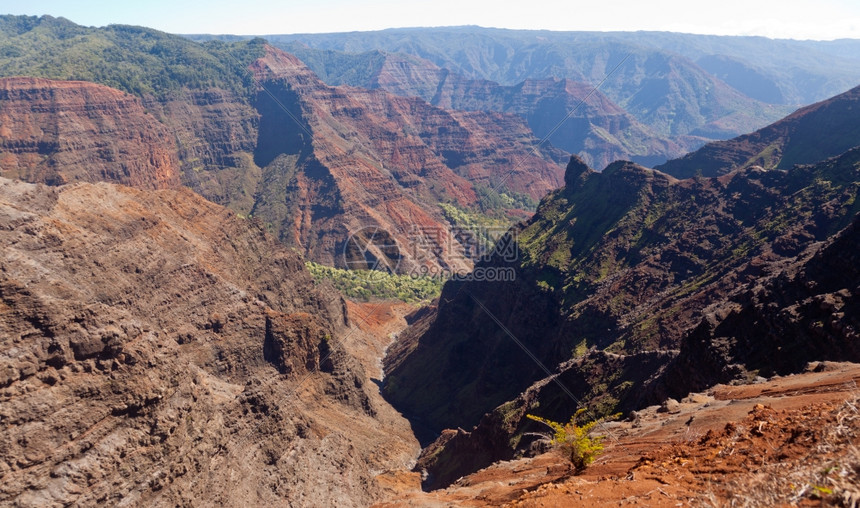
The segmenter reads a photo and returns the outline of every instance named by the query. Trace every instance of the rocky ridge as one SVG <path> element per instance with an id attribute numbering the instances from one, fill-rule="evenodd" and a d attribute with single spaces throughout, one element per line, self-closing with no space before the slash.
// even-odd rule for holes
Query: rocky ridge
<path id="1" fill-rule="evenodd" d="M 752 133 L 728 140 L 710 143 L 694 152 L 655 168 L 680 178 L 688 178 L 696 175 L 719 176 L 740 168 L 757 166 L 767 169 L 789 169 L 796 164 L 810 164 L 841 153 L 856 146 L 860 140 L 858 105 L 860 101 L 860 87 L 855 87 L 847 92 L 800 109 L 783 119 Z"/>
<path id="2" fill-rule="evenodd" d="M 700 324 L 684 334 L 679 350 L 618 354 L 594 350 L 577 359 L 560 364 L 553 375 L 535 383 L 516 398 L 486 414 L 472 431 L 446 431 L 430 446 L 424 450 L 417 466 L 431 473 L 424 486 L 435 488 L 447 485 L 461 476 L 500 460 L 508 460 L 528 450 L 533 440 L 529 433 L 539 430 L 524 415 L 536 412 L 561 422 L 567 419 L 572 407 L 570 392 L 587 408 L 592 419 L 605 410 L 607 403 L 629 415 L 635 409 L 662 403 L 663 412 L 674 412 L 678 400 L 687 400 L 690 393 L 709 389 L 720 383 L 755 383 L 765 379 L 803 372 L 811 362 L 831 360 L 859 363 L 857 306 L 860 302 L 860 274 L 857 261 L 860 220 L 860 215 L 846 229 L 827 241 L 814 244 L 800 256 L 765 267 L 759 277 L 737 288 L 704 310 Z"/>
<path id="3" fill-rule="evenodd" d="M 856 149 L 817 164 L 784 171 L 741 170 L 721 178 L 680 180 L 630 163 L 619 162 L 597 174 L 576 158 L 569 164 L 564 187 L 544 200 L 534 218 L 515 231 L 520 257 L 514 261 L 499 256 L 478 268 L 514 269 L 514 282 L 450 281 L 443 290 L 438 311 L 408 332 L 387 359 L 386 397 L 409 417 L 425 444 L 444 428 L 479 426 L 471 433 L 443 436 L 443 444 L 430 449 L 428 470 L 449 481 L 468 471 L 459 449 L 483 465 L 512 455 L 530 422 L 522 420 L 526 412 L 540 406 L 542 416 L 565 422 L 581 403 L 589 406 L 593 418 L 619 410 L 628 411 L 675 393 L 651 381 L 660 377 L 678 355 L 712 354 L 700 344 L 685 354 L 686 336 L 720 302 L 731 302 L 736 290 L 785 271 L 785 263 L 799 262 L 803 254 L 851 223 L 858 210 L 860 154 Z M 726 367 L 723 377 L 712 375 L 701 383 L 668 383 L 678 390 L 697 389 L 738 377 L 753 376 L 760 367 L 753 358 L 769 358 L 776 349 L 787 347 L 780 335 L 772 335 L 772 345 L 752 347 L 752 336 L 727 334 L 738 339 L 721 364 Z M 840 311 L 845 297 L 808 296 L 835 302 L 824 311 L 825 330 L 840 347 L 802 349 L 803 359 L 852 358 L 850 316 Z M 820 332 L 798 331 L 797 342 L 810 344 Z M 790 313 L 777 329 L 794 327 Z M 849 282 L 835 291 L 855 291 Z M 781 374 L 803 367 L 787 364 Z M 746 370 L 734 365 L 749 360 Z"/>

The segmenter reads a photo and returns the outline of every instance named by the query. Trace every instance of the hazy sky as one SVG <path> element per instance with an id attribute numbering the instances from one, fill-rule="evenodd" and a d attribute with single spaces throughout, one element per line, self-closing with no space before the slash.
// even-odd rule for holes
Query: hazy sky
<path id="1" fill-rule="evenodd" d="M 252 0 L 238 1 L 216 0 L 199 1 L 157 0 L 136 2 L 93 0 L 0 0 L 0 13 L 63 16 L 79 24 L 98 26 L 114 23 L 142 25 L 174 33 L 277 34 L 289 33 L 371 30 L 395 27 L 473 25 L 492 27 L 561 30 L 658 30 L 729 35 L 760 35 L 778 38 L 813 39 L 860 38 L 860 0 L 820 0 L 816 1 L 772 0 L 628 0 L 618 1 L 522 0 L 515 2 L 500 0 Z"/>

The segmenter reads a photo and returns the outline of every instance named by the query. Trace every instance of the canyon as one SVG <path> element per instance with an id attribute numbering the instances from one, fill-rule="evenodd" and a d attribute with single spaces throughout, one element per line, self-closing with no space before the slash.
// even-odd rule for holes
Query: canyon
<path id="1" fill-rule="evenodd" d="M 621 160 L 598 173 L 574 156 L 565 172 L 565 186 L 542 201 L 534 217 L 511 230 L 518 257 L 512 258 L 504 251 L 477 265 L 476 269 L 513 270 L 517 276 L 503 280 L 459 280 L 446 283 L 436 308 L 407 330 L 386 358 L 386 397 L 411 420 L 426 452 L 419 462 L 429 473 L 428 487 L 444 487 L 461 476 L 527 449 L 536 425 L 524 416 L 539 407 L 540 416 L 566 422 L 579 406 L 587 408 L 590 419 L 633 410 L 717 384 L 796 372 L 810 360 L 857 360 L 855 307 L 857 300 L 856 226 L 860 188 L 860 153 L 856 147 L 819 162 L 780 170 L 741 166 L 721 177 L 680 179 Z M 815 125 L 816 116 L 797 115 L 785 120 L 793 125 Z M 813 107 L 814 111 L 842 102 L 842 95 Z M 709 146 L 688 158 L 708 160 Z M 844 132 L 857 132 L 855 120 Z"/>
<path id="2" fill-rule="evenodd" d="M 844 45 L 654 34 L 540 33 L 463 28 L 288 36 L 179 36 L 135 26 L 82 27 L 60 17 L 0 16 L 0 421 L 0 505 L 546 506 L 610 502 L 674 506 L 680 503 L 859 503 L 860 431 L 856 387 L 860 357 L 860 137 L 852 66 L 834 57 Z M 577 471 L 532 416 L 566 423 L 575 414 L 593 422 L 606 447 L 594 465 Z M 437 298 L 379 299 L 364 285 L 374 272 L 339 270 L 335 267 L 449 277 Z M 797 69 L 782 69 L 762 56 L 775 47 L 796 56 Z"/>

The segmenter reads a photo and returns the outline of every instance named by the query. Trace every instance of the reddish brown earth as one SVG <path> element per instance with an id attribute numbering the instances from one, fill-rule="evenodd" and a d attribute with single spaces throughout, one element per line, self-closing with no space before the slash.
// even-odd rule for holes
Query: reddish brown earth
<path id="1" fill-rule="evenodd" d="M 259 221 L 237 219 L 234 212 L 200 198 L 188 189 L 145 191 L 103 183 L 50 187 L 0 179 L 0 464 L 0 504 L 14 506 L 102 505 L 365 506 L 381 498 L 385 488 L 375 478 L 385 471 L 409 469 L 419 450 L 408 423 L 382 400 L 373 381 L 381 375 L 378 361 L 386 344 L 367 331 L 399 318 L 406 310 L 396 306 L 376 317 L 369 312 L 350 319 L 345 301 L 333 290 L 315 286 L 300 257 L 274 240 Z"/>
<path id="2" fill-rule="evenodd" d="M 520 201 L 507 206 L 515 219 L 527 216 L 525 201 L 537 200 L 561 184 L 565 156 L 560 150 L 539 144 L 522 118 L 502 113 L 454 112 L 434 107 L 419 99 L 398 97 L 385 91 L 326 86 L 296 58 L 269 47 L 267 55 L 251 66 L 262 87 L 248 97 L 217 88 L 173 90 L 161 96 L 139 98 L 96 84 L 27 78 L 5 78 L 1 89 L 4 99 L 0 107 L 0 176 L 56 185 L 79 181 L 120 183 L 141 188 L 166 188 L 184 184 L 208 199 L 228 207 L 241 214 L 258 216 L 284 241 L 316 261 L 344 266 L 343 249 L 350 235 L 365 227 L 379 227 L 391 233 L 404 255 L 401 272 L 420 267 L 465 270 L 471 266 L 437 204 L 446 201 L 465 208 L 476 206 L 486 188 L 513 195 Z"/>
<path id="3" fill-rule="evenodd" d="M 254 197 L 261 178 L 261 169 L 254 164 L 253 155 L 256 145 L 260 115 L 245 97 L 238 96 L 232 92 L 214 88 L 203 90 L 179 90 L 159 100 L 147 98 L 144 105 L 170 131 L 172 144 L 179 157 L 182 183 L 208 199 L 247 215 L 254 204 Z"/>
<path id="4" fill-rule="evenodd" d="M 104 86 L 85 82 L 52 80 L 22 77 L 0 78 L 0 176 L 42 183 L 57 184 L 79 181 L 92 182 L 107 181 L 149 189 L 177 187 L 179 183 L 179 158 L 170 131 L 146 110 L 139 99 L 129 94 Z"/>
<path id="5" fill-rule="evenodd" d="M 860 380 L 860 364 L 826 363 L 811 366 L 811 372 L 771 379 L 754 385 L 719 385 L 702 394 L 692 394 L 678 403 L 669 403 L 664 410 L 656 405 L 636 413 L 631 421 L 605 423 L 599 432 L 607 436 L 605 453 L 582 474 L 573 474 L 561 456 L 552 451 L 535 457 L 501 462 L 463 478 L 447 489 L 422 493 L 409 487 L 410 476 L 400 477 L 401 492 L 376 507 L 413 506 L 493 506 L 546 507 L 592 505 L 605 506 L 751 506 L 836 505 L 853 506 L 860 498 L 860 397 L 856 382 Z"/>

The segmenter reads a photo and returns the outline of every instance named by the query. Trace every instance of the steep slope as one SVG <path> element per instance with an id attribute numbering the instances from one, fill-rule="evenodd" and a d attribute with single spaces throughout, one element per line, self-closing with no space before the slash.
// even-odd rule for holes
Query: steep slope
<path id="1" fill-rule="evenodd" d="M 257 107 L 262 114 L 255 161 L 263 169 L 265 185 L 252 212 L 286 232 L 282 237 L 304 249 L 312 258 L 331 263 L 343 263 L 344 244 L 350 234 L 367 227 L 382 228 L 401 248 L 396 255 L 386 255 L 405 272 L 420 267 L 449 267 L 458 271 L 470 263 L 462 252 L 463 247 L 453 238 L 437 203 L 448 202 L 461 207 L 475 207 L 487 192 L 505 194 L 521 201 L 535 200 L 561 183 L 562 169 L 556 162 L 562 153 L 550 146 L 540 147 L 525 124 L 515 116 L 480 112 L 457 112 L 436 108 L 419 99 L 398 97 L 386 92 L 324 85 L 298 58 L 268 46 L 266 57 L 256 61 L 252 68 L 260 84 Z"/>
<path id="2" fill-rule="evenodd" d="M 660 170 L 680 178 L 686 178 L 699 174 L 706 176 L 718 176 L 739 168 L 758 166 L 768 169 L 787 169 L 796 164 L 807 164 L 840 154 L 860 144 L 860 87 L 856 87 L 842 94 L 798 110 L 787 117 L 755 132 L 725 141 L 709 143 L 698 151 L 656 167 Z"/>
<path id="3" fill-rule="evenodd" d="M 145 110 L 139 99 L 114 89 L 92 83 L 57 81 L 33 78 L 0 78 L 0 176 L 42 183 L 55 184 L 76 181 L 110 181 L 142 188 L 156 189 L 180 186 L 179 158 L 168 129 Z"/>
<path id="4" fill-rule="evenodd" d="M 685 331 L 699 323 L 705 307 L 725 298 L 733 289 L 758 277 L 766 265 L 794 257 L 814 242 L 824 240 L 847 225 L 860 208 L 860 151 L 851 151 L 836 159 L 783 171 L 746 170 L 718 179 L 676 180 L 668 175 L 621 161 L 596 174 L 575 158 L 567 168 L 565 188 L 546 197 L 534 218 L 513 231 L 519 257 L 511 256 L 509 247 L 478 269 L 513 270 L 502 280 L 449 281 L 442 292 L 438 312 L 415 330 L 388 356 L 386 394 L 395 406 L 416 422 L 425 441 L 443 429 L 475 425 L 484 413 L 512 398 L 563 362 L 582 357 L 591 347 L 612 354 L 654 354 L 679 348 Z M 586 386 L 571 388 L 574 399 L 566 398 L 568 415 L 572 413 L 579 399 L 591 399 L 601 414 L 634 405 L 637 394 L 622 368 L 606 368 L 607 378 L 586 376 Z"/>
<path id="5" fill-rule="evenodd" d="M 683 401 L 692 392 L 705 390 L 719 383 L 760 380 L 764 377 L 802 372 L 809 363 L 827 360 L 860 362 L 858 339 L 860 308 L 860 259 L 860 215 L 856 215 L 851 224 L 829 240 L 813 244 L 797 257 L 769 263 L 763 258 L 754 260 L 741 270 L 755 269 L 759 275 L 703 309 L 701 323 L 682 337 L 680 351 L 652 352 L 624 355 L 593 351 L 579 359 L 562 364 L 554 375 L 535 383 L 515 399 L 486 414 L 471 432 L 446 432 L 422 453 L 418 467 L 430 473 L 424 487 L 436 488 L 446 486 L 458 478 L 499 460 L 509 460 L 518 452 L 529 448 L 536 425 L 524 416 L 533 412 L 560 422 L 568 420 L 573 403 L 565 389 L 577 395 L 592 417 L 601 412 L 608 402 L 626 411 L 660 403 L 668 397 Z M 804 393 L 795 385 L 793 392 Z"/>
<path id="6" fill-rule="evenodd" d="M 380 401 L 365 369 L 348 351 L 361 343 L 362 332 L 347 321 L 344 302 L 334 291 L 315 288 L 299 256 L 275 242 L 258 221 L 245 221 L 185 189 L 147 192 L 103 183 L 48 187 L 0 179 L 0 369 L 0 415 L 4 428 L 0 442 L 0 503 L 12 505 L 123 504 L 170 506 L 204 503 L 221 505 L 366 506 L 381 493 L 373 478 L 381 470 L 403 467 L 417 449 L 406 422 Z"/>
<path id="7" fill-rule="evenodd" d="M 860 238 L 860 215 L 850 226 L 827 242 L 812 249 L 785 266 L 773 270 L 765 276 L 738 290 L 724 302 L 718 302 L 707 309 L 700 325 L 684 338 L 679 356 L 651 389 L 663 395 L 676 397 L 686 395 L 683 390 L 694 391 L 740 377 L 767 376 L 797 372 L 810 360 L 860 361 Z"/>

